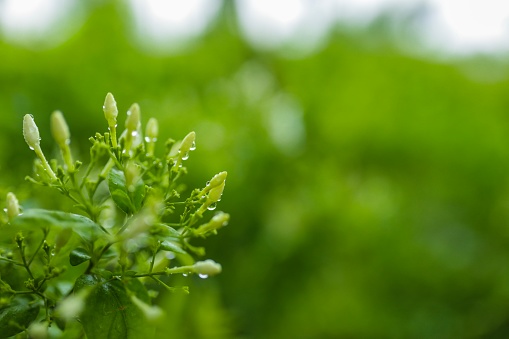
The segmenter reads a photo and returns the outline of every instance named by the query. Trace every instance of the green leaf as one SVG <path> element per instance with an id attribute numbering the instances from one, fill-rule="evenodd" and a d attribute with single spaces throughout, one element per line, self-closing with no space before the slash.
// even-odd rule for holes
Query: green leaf
<path id="1" fill-rule="evenodd" d="M 26 301 L 22 302 L 18 301 L 16 304 L 8 306 L 4 308 L 0 309 L 0 338 L 6 338 L 17 334 L 21 332 L 31 324 L 36 318 L 39 312 L 39 306 L 34 304 L 28 304 Z"/>
<path id="2" fill-rule="evenodd" d="M 80 236 L 84 241 L 92 241 L 96 239 L 100 231 L 100 226 L 87 217 L 81 215 L 57 211 L 38 209 L 31 209 L 25 211 L 20 215 L 14 218 L 11 222 L 12 226 L 32 230 L 40 228 L 46 228 L 55 227 L 61 229 L 70 229 Z"/>
<path id="3" fill-rule="evenodd" d="M 87 250 L 83 248 L 76 248 L 70 252 L 70 263 L 72 266 L 76 266 L 82 263 L 91 259 L 91 257 Z"/>
<path id="4" fill-rule="evenodd" d="M 75 286 L 75 292 L 88 286 L 93 288 L 86 300 L 85 308 L 80 317 L 81 322 L 88 338 L 101 339 L 141 338 L 150 337 L 144 315 L 132 302 L 128 294 L 126 286 L 127 282 L 131 285 L 135 279 L 128 279 L 126 283 L 120 280 L 104 280 L 101 276 L 95 275 L 82 275 L 77 280 Z M 136 285 L 133 289 L 139 289 L 140 285 Z M 129 291 L 133 288 L 129 287 Z"/>
<path id="5" fill-rule="evenodd" d="M 172 241 L 166 240 L 160 243 L 160 249 L 167 251 L 170 251 L 181 254 L 187 254 L 187 252 L 183 249 L 176 243 Z"/>
<path id="6" fill-rule="evenodd" d="M 145 186 L 143 180 L 139 179 L 133 192 L 129 192 L 126 186 L 126 179 L 123 171 L 116 169 L 111 169 L 108 176 L 108 184 L 111 196 L 114 201 L 119 208 L 126 213 L 129 214 L 136 212 L 142 207 L 142 203 L 145 196 Z"/>

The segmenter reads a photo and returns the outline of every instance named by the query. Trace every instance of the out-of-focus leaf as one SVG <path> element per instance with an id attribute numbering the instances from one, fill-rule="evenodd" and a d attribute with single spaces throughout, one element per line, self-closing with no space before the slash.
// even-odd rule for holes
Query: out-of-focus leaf
<path id="1" fill-rule="evenodd" d="M 54 227 L 62 229 L 71 229 L 85 241 L 92 241 L 96 239 L 97 235 L 100 231 L 100 226 L 87 217 L 81 215 L 57 211 L 38 209 L 30 209 L 15 218 L 11 222 L 12 226 L 31 230 L 42 228 L 47 228 Z"/>
<path id="2" fill-rule="evenodd" d="M 17 334 L 23 331 L 23 327 L 24 328 L 28 327 L 31 322 L 34 321 L 38 314 L 39 310 L 39 306 L 35 304 L 21 303 L 17 304 L 14 304 L 1 309 L 0 310 L 0 338 L 6 338 Z"/>
<path id="3" fill-rule="evenodd" d="M 183 249 L 176 243 L 172 241 L 168 240 L 164 240 L 166 241 L 162 241 L 160 245 L 160 249 L 167 251 L 170 251 L 181 254 L 187 254 L 187 252 Z"/>
<path id="4" fill-rule="evenodd" d="M 145 186 L 143 180 L 140 179 L 136 184 L 133 192 L 129 192 L 126 186 L 126 181 L 124 173 L 116 168 L 109 171 L 108 180 L 108 184 L 111 196 L 114 201 L 119 208 L 126 213 L 129 214 L 136 212 L 141 208 L 143 200 L 145 196 Z"/>
<path id="5" fill-rule="evenodd" d="M 147 330 L 150 329 L 146 326 L 144 314 L 132 303 L 127 291 L 125 284 L 133 284 L 130 278 L 126 283 L 119 280 L 104 280 L 101 276 L 95 275 L 83 275 L 76 280 L 75 290 L 78 291 L 86 287 L 93 287 L 86 301 L 85 309 L 79 317 L 82 323 L 85 331 L 88 338 L 101 339 L 105 339 L 142 338 L 147 337 Z M 135 289 L 141 294 L 140 290 L 144 285 L 132 287 L 129 285 L 129 290 Z"/>
<path id="6" fill-rule="evenodd" d="M 82 263 L 91 259 L 91 257 L 87 250 L 83 248 L 75 248 L 77 249 L 72 250 L 70 254 L 70 263 L 72 266 L 76 266 Z"/>

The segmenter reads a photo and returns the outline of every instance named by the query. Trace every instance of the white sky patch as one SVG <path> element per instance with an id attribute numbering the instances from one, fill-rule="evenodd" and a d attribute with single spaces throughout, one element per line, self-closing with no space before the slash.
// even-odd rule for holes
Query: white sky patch
<path id="1" fill-rule="evenodd" d="M 463 54 L 473 52 L 489 52 L 509 51 L 509 0 L 236 0 L 240 27 L 246 39 L 257 47 L 275 49 L 290 46 L 313 52 L 326 41 L 328 30 L 336 20 L 355 26 L 367 24 L 381 12 L 388 11 L 399 13 L 422 4 L 427 4 L 429 10 L 423 23 L 417 24 L 424 43 L 436 51 L 455 54 Z M 224 0 L 128 0 L 132 10 L 134 23 L 142 44 L 171 52 L 176 45 L 189 43 L 204 32 L 215 18 Z M 6 40 L 26 45 L 55 45 L 72 35 L 82 23 L 84 17 L 79 0 L 0 0 L 0 32 Z"/>
<path id="2" fill-rule="evenodd" d="M 444 50 L 455 53 L 467 53 L 471 51 L 491 52 L 504 51 L 509 50 L 509 1 L 501 0 L 477 0 L 473 1 L 457 0 L 449 0 L 445 1 L 435 0 L 429 0 L 435 11 L 428 24 L 424 28 L 423 35 L 430 45 L 440 50 Z"/>
<path id="3" fill-rule="evenodd" d="M 0 29 L 2 34 L 7 40 L 12 41 L 29 46 L 35 44 L 47 46 L 55 45 L 63 41 L 70 36 L 81 21 L 81 17 L 76 10 L 77 3 L 73 0 L 4 0 L 0 2 Z M 66 24 L 66 30 L 58 30 L 57 26 Z M 73 13 L 72 21 L 74 25 L 70 23 L 69 17 L 69 13 Z"/>
<path id="4" fill-rule="evenodd" d="M 320 0 L 316 1 L 308 0 L 237 0 L 236 4 L 240 27 L 247 40 L 259 47 L 266 48 L 278 48 L 289 43 L 293 46 L 301 47 L 305 50 L 314 50 L 323 43 L 325 36 L 334 20 L 334 0 Z"/>
<path id="5" fill-rule="evenodd" d="M 168 44 L 174 46 L 174 44 L 179 44 L 191 39 L 195 38 L 204 32 L 209 24 L 216 16 L 222 4 L 221 0 L 130 0 L 134 21 L 142 40 L 149 39 L 148 43 L 154 47 L 158 45 L 161 49 L 166 49 L 159 44 Z"/>

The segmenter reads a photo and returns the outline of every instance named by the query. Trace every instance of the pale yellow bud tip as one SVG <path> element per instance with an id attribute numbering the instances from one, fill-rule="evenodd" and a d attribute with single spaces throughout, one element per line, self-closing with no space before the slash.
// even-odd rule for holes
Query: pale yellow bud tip
<path id="1" fill-rule="evenodd" d="M 180 147 L 180 151 L 185 157 L 188 153 L 188 152 L 195 149 L 195 139 L 196 135 L 194 131 L 192 131 L 185 136 L 181 143 Z"/>
<path id="2" fill-rule="evenodd" d="M 227 176 L 227 174 L 226 170 L 215 175 L 210 181 L 207 185 L 209 188 L 213 188 L 218 186 L 221 184 L 225 181 Z"/>
<path id="3" fill-rule="evenodd" d="M 135 104 L 132 104 L 127 113 L 126 125 L 125 125 L 127 130 L 131 133 L 137 130 L 140 122 L 140 109 L 138 103 L 133 103 Z"/>
<path id="4" fill-rule="evenodd" d="M 210 259 L 208 259 L 204 261 L 200 261 L 196 262 L 193 266 L 194 270 L 195 273 L 210 276 L 215 275 L 221 273 L 222 269 L 222 266 L 218 263 L 217 263 Z"/>
<path id="5" fill-rule="evenodd" d="M 20 214 L 20 210 L 19 203 L 14 193 L 10 192 L 7 195 L 7 216 L 9 220 L 13 220 L 12 219 Z"/>
<path id="6" fill-rule="evenodd" d="M 64 118 L 63 114 L 59 111 L 54 111 L 51 116 L 51 130 L 53 137 L 57 143 L 61 146 L 68 144 L 70 139 L 70 134 L 68 126 Z"/>
<path id="7" fill-rule="evenodd" d="M 32 115 L 28 114 L 27 113 L 24 117 L 23 122 L 23 132 L 24 138 L 28 145 L 31 149 L 34 149 L 39 146 L 40 142 L 40 138 L 39 131 L 37 125 L 36 125 Z"/>
<path id="8" fill-rule="evenodd" d="M 115 100 L 112 94 L 111 93 L 107 93 L 103 107 L 104 114 L 107 121 L 110 126 L 116 124 L 116 120 L 118 113 L 117 105 Z"/>
<path id="9" fill-rule="evenodd" d="M 156 140 L 158 136 L 158 123 L 157 119 L 151 117 L 147 123 L 146 130 L 146 136 L 151 142 Z"/>

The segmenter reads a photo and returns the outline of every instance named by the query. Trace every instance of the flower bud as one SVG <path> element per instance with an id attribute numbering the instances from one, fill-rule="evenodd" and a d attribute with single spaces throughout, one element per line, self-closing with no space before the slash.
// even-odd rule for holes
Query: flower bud
<path id="1" fill-rule="evenodd" d="M 192 131 L 185 136 L 180 145 L 180 150 L 182 157 L 186 157 L 185 156 L 189 151 L 194 150 L 195 146 L 194 145 L 195 141 L 195 137 L 196 135 L 194 131 Z"/>
<path id="2" fill-rule="evenodd" d="M 7 216 L 9 220 L 13 220 L 12 219 L 20 214 L 20 210 L 19 203 L 14 193 L 10 192 L 7 195 Z"/>
<path id="3" fill-rule="evenodd" d="M 128 130 L 128 134 L 132 134 L 133 132 L 137 131 L 139 123 L 140 123 L 140 109 L 138 103 L 133 103 L 135 104 L 132 104 L 127 113 L 127 117 L 125 125 L 127 130 Z"/>
<path id="4" fill-rule="evenodd" d="M 218 202 L 221 198 L 225 185 L 225 181 L 223 181 L 220 185 L 211 189 L 209 193 L 207 198 L 207 202 L 212 203 Z"/>
<path id="5" fill-rule="evenodd" d="M 104 114 L 109 126 L 115 126 L 117 121 L 118 111 L 115 99 L 111 93 L 107 93 L 103 107 Z"/>
<path id="6" fill-rule="evenodd" d="M 194 270 L 195 273 L 210 276 L 215 275 L 221 273 L 222 270 L 222 266 L 214 261 L 210 259 L 208 259 L 204 261 L 200 261 L 196 262 L 193 266 Z"/>
<path id="7" fill-rule="evenodd" d="M 218 229 L 227 225 L 230 217 L 229 213 L 219 212 L 207 223 L 202 225 L 196 229 L 196 234 L 201 235 L 205 234 L 209 232 L 214 231 Z"/>
<path id="8" fill-rule="evenodd" d="M 33 150 L 39 146 L 40 144 L 40 136 L 39 131 L 37 125 L 36 125 L 32 115 L 28 114 L 27 113 L 24 117 L 23 122 L 23 132 L 24 138 L 29 147 Z"/>
<path id="9" fill-rule="evenodd" d="M 57 143 L 61 147 L 65 147 L 69 142 L 70 138 L 70 134 L 68 126 L 64 118 L 62 113 L 59 111 L 54 111 L 51 116 L 51 130 L 53 137 Z"/>
<path id="10" fill-rule="evenodd" d="M 146 138 L 147 136 L 149 142 L 155 141 L 157 139 L 158 135 L 158 123 L 157 119 L 153 118 L 150 118 L 146 126 Z"/>
<path id="11" fill-rule="evenodd" d="M 214 188 L 225 182 L 227 175 L 227 173 L 228 172 L 224 171 L 217 174 L 208 182 L 207 183 L 205 188 L 201 191 L 200 195 L 203 196 L 213 188 Z"/>

